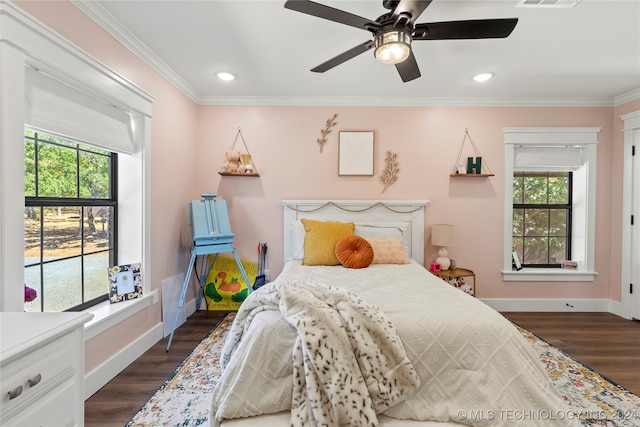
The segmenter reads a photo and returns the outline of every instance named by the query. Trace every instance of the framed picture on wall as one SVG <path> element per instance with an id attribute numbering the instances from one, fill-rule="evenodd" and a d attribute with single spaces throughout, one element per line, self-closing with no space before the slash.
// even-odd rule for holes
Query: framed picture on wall
<path id="1" fill-rule="evenodd" d="M 338 174 L 342 176 L 347 175 L 365 175 L 370 176 L 374 174 L 373 165 L 374 131 L 339 132 L 339 169 Z"/>

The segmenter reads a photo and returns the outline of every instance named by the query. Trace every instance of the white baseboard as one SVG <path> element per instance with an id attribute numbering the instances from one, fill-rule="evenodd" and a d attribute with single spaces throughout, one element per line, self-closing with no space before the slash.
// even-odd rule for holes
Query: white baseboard
<path id="1" fill-rule="evenodd" d="M 106 361 L 91 372 L 85 375 L 84 382 L 84 399 L 86 400 L 116 376 L 130 364 L 143 354 L 150 348 L 163 338 L 163 323 L 159 323 L 146 333 Z M 189 316 L 196 311 L 196 298 L 185 302 L 186 315 Z"/>
<path id="2" fill-rule="evenodd" d="M 101 388 L 155 344 L 163 338 L 163 324 L 159 323 L 139 338 L 126 347 L 103 363 L 84 377 L 84 399 L 86 400 Z"/>
<path id="3" fill-rule="evenodd" d="M 614 314 L 620 314 L 610 311 L 613 301 L 602 299 L 538 299 L 480 299 L 485 303 L 499 312 L 505 312 L 509 311 L 518 312 L 520 311 L 525 312 L 611 312 Z"/>

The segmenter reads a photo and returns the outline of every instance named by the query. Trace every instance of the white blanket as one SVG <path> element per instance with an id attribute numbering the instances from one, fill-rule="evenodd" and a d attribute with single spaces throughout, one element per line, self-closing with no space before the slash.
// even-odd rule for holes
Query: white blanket
<path id="1" fill-rule="evenodd" d="M 480 301 L 450 286 L 415 263 L 404 265 L 372 265 L 365 269 L 348 269 L 341 267 L 308 267 L 295 261 L 287 263 L 278 281 L 295 281 L 338 284 L 352 293 L 381 308 L 397 330 L 405 350 L 420 379 L 419 389 L 411 396 L 385 411 L 383 415 L 399 419 L 445 421 L 477 426 L 578 426 L 578 422 L 569 416 L 569 408 L 554 388 L 535 352 L 508 320 Z M 257 318 L 242 332 L 251 334 L 252 340 L 241 340 L 236 350 L 238 370 L 235 378 L 227 377 L 217 392 L 230 394 L 239 399 L 246 399 L 241 411 L 230 418 L 288 411 L 291 401 L 291 387 L 278 387 L 282 380 L 291 384 L 292 378 L 290 343 L 296 340 L 295 329 L 276 312 L 266 310 L 253 315 Z"/>
<path id="2" fill-rule="evenodd" d="M 381 310 L 343 289 L 330 285 L 297 281 L 280 281 L 263 287 L 253 294 L 242 304 L 221 354 L 222 376 L 214 391 L 211 413 L 217 424 L 223 419 L 256 414 L 256 412 L 269 413 L 282 409 L 287 404 L 271 405 L 271 399 L 264 400 L 264 391 L 248 386 L 246 365 L 252 363 L 248 356 L 260 358 L 260 352 L 255 352 L 256 334 L 263 335 L 261 329 L 252 327 L 253 322 L 261 323 L 259 313 L 279 311 L 285 321 L 295 329 L 295 338 L 283 341 L 279 354 L 292 364 L 292 379 L 286 374 L 270 385 L 275 390 L 288 388 L 292 390 L 290 404 L 292 426 L 378 426 L 377 414 L 393 406 L 415 391 L 419 385 L 419 379 L 405 352 L 396 330 Z M 265 368 L 270 369 L 274 366 L 270 364 Z"/>

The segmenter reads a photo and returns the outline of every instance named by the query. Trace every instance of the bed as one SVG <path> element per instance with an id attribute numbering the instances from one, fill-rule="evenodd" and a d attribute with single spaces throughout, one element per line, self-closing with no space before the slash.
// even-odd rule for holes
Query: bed
<path id="1" fill-rule="evenodd" d="M 286 264 L 277 279 L 250 295 L 239 310 L 222 352 L 223 373 L 214 391 L 211 408 L 212 425 L 232 426 L 344 425 L 419 426 L 466 425 L 578 425 L 567 415 L 570 411 L 554 389 L 537 355 L 510 322 L 482 302 L 448 285 L 424 268 L 424 211 L 428 201 L 297 200 L 283 202 L 284 254 Z M 327 235 L 327 227 L 338 227 L 344 235 L 344 224 L 364 240 L 377 250 L 379 244 L 393 242 L 393 250 L 362 268 L 348 268 L 343 265 L 315 259 L 318 231 Z"/>

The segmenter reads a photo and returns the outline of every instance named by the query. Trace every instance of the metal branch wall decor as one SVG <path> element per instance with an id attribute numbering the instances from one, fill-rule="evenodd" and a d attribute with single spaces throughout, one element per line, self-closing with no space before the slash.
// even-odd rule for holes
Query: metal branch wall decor
<path id="1" fill-rule="evenodd" d="M 384 193 L 390 185 L 393 185 L 398 179 L 398 174 L 400 170 L 398 166 L 399 164 L 397 160 L 397 153 L 393 153 L 387 150 L 385 157 L 385 167 L 382 173 L 379 177 L 379 180 L 384 186 L 381 193 Z"/>
<path id="2" fill-rule="evenodd" d="M 321 130 L 321 135 L 317 140 L 318 145 L 319 143 L 320 148 L 320 152 L 322 152 L 324 144 L 327 142 L 327 136 L 331 131 L 333 127 L 337 124 L 336 120 L 337 116 L 337 112 L 331 118 L 327 119 L 325 128 Z"/>

